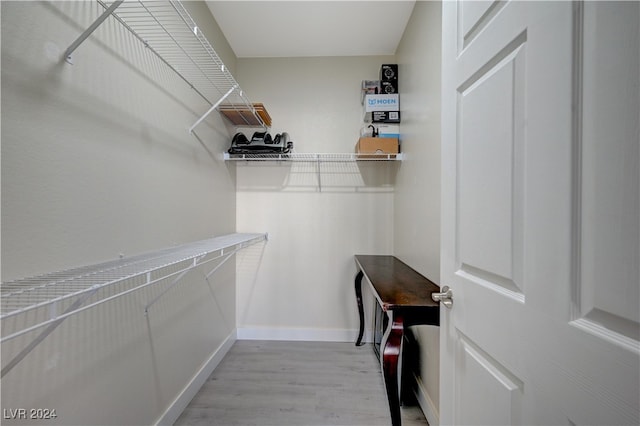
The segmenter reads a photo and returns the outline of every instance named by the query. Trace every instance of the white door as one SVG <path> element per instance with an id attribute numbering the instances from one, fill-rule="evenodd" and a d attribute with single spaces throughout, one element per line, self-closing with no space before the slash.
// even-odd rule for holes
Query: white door
<path id="1" fill-rule="evenodd" d="M 640 384 L 640 152 L 639 148 L 640 96 L 640 2 L 448 2 L 443 3 L 443 154 L 441 282 L 453 289 L 453 309 L 441 308 L 441 334 L 440 419 L 442 424 L 471 425 L 479 424 L 528 425 L 639 424 Z"/>

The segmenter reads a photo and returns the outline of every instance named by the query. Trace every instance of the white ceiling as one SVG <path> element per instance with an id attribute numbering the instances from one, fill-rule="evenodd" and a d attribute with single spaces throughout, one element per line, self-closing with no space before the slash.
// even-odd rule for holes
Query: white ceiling
<path id="1" fill-rule="evenodd" d="M 352 1 L 330 0 L 320 1 L 306 0 L 274 1 L 229 1 L 207 0 L 207 4 L 234 52 L 238 58 L 263 57 L 355 56 L 370 55 L 394 55 L 416 1 L 396 0 L 387 1 L 375 0 L 362 0 Z"/>

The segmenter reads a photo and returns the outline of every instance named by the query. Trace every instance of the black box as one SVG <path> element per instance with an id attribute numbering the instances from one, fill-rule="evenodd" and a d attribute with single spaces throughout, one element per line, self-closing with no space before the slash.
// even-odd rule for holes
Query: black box
<path id="1" fill-rule="evenodd" d="M 382 64 L 380 71 L 380 81 L 398 81 L 398 64 Z"/>
<path id="2" fill-rule="evenodd" d="M 381 89 L 380 94 L 386 94 L 399 93 L 398 78 L 398 64 L 384 64 L 381 66 L 380 73 Z"/>
<path id="3" fill-rule="evenodd" d="M 381 87 L 380 94 L 395 94 L 399 93 L 397 85 L 398 87 L 397 81 L 381 81 L 380 86 Z"/>
<path id="4" fill-rule="evenodd" d="M 400 123 L 401 119 L 400 118 L 400 111 L 371 111 L 372 117 L 372 123 Z"/>

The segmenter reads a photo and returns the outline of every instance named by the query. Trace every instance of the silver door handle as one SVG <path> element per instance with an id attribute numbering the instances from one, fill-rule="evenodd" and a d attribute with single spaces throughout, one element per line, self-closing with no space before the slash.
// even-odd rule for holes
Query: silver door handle
<path id="1" fill-rule="evenodd" d="M 442 304 L 446 307 L 450 309 L 453 303 L 453 296 L 452 291 L 447 285 L 441 288 L 442 292 L 438 293 L 432 293 L 431 297 L 434 301 L 443 303 Z"/>

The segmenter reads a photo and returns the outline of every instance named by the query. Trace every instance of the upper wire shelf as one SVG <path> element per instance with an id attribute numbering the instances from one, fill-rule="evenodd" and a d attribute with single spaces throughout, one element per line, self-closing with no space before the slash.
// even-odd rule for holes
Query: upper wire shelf
<path id="1" fill-rule="evenodd" d="M 156 1 L 121 1 L 105 2 L 101 0 L 96 1 L 105 8 L 105 12 L 65 51 L 65 58 L 71 63 L 71 53 L 108 17 L 112 16 L 118 21 L 205 100 L 211 107 L 189 130 L 191 131 L 214 110 L 222 106 L 227 111 L 234 110 L 247 117 L 244 123 L 235 125 L 268 127 L 265 123 L 214 49 L 180 1 L 176 0 Z"/>
<path id="2" fill-rule="evenodd" d="M 403 153 L 386 154 L 378 153 L 375 154 L 371 153 L 364 154 L 358 153 L 309 153 L 263 154 L 234 154 L 224 153 L 224 160 L 231 161 L 281 161 L 314 162 L 345 162 L 368 161 L 399 161 L 403 159 Z"/>

